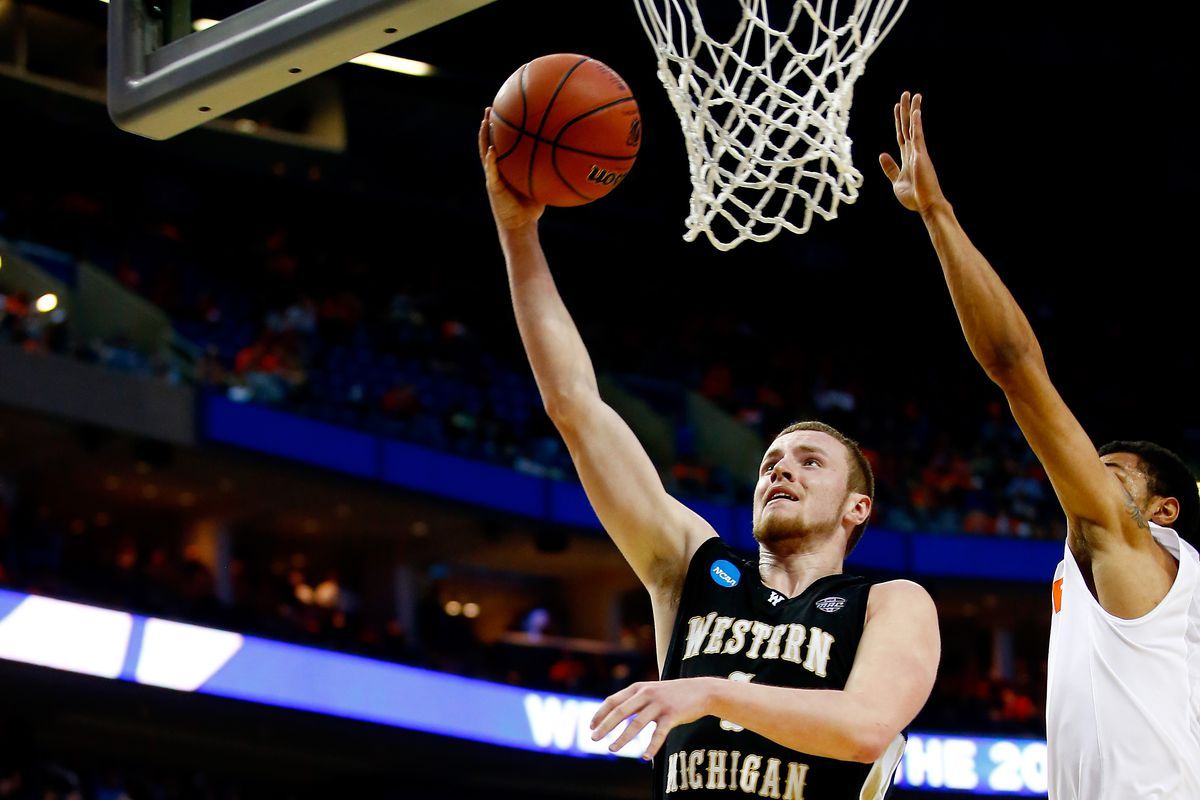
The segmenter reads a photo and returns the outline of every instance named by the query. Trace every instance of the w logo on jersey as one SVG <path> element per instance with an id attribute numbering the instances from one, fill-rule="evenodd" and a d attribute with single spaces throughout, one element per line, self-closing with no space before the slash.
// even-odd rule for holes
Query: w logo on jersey
<path id="1" fill-rule="evenodd" d="M 768 602 L 773 606 L 777 606 L 785 597 L 776 591 L 772 591 L 768 598 Z"/>

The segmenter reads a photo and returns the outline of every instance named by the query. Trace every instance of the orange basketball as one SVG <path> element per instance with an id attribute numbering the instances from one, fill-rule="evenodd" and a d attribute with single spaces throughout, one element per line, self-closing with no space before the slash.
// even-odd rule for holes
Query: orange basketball
<path id="1" fill-rule="evenodd" d="M 535 59 L 516 70 L 501 87 L 492 104 L 490 134 L 501 176 L 514 190 L 541 203 L 556 206 L 580 206 L 604 196 L 624 180 L 635 160 L 641 140 L 641 121 L 637 104 L 623 78 L 602 62 L 577 54 L 552 54 Z"/>

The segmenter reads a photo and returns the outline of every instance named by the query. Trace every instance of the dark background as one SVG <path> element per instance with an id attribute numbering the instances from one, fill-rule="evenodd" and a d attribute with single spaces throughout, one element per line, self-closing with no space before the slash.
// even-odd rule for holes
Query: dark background
<path id="1" fill-rule="evenodd" d="M 440 76 L 422 80 L 347 65 L 332 71 L 345 101 L 349 145 L 342 155 L 199 130 L 156 143 L 116 130 L 95 103 L 64 98 L 4 78 L 5 117 L 0 134 L 7 160 L 0 179 L 22 187 L 105 186 L 110 229 L 140 225 L 160 212 L 213 226 L 204 256 L 214 272 L 235 277 L 255 255 L 227 249 L 231 229 L 247 238 L 283 222 L 303 232 L 302 259 L 326 284 L 384 298 L 398 289 L 430 292 L 463 310 L 482 340 L 517 364 L 522 358 L 475 150 L 480 115 L 506 77 L 523 63 L 547 52 L 579 52 L 603 60 L 627 78 L 645 119 L 642 152 L 628 179 L 612 195 L 586 208 L 548 210 L 541 231 L 554 273 L 600 370 L 656 375 L 691 357 L 670 348 L 691 317 L 734 320 L 725 339 L 710 343 L 749 368 L 782 360 L 800 374 L 819 368 L 863 388 L 864 419 L 893 415 L 911 394 L 928 402 L 939 425 L 963 439 L 982 401 L 999 399 L 965 348 L 933 252 L 919 219 L 899 207 L 875 161 L 880 150 L 896 151 L 890 107 L 904 88 L 924 93 L 927 138 L 944 189 L 974 241 L 998 269 L 1034 322 L 1057 386 L 1097 443 L 1114 438 L 1154 438 L 1200 464 L 1200 420 L 1189 392 L 1197 374 L 1193 305 L 1198 287 L 1192 250 L 1196 193 L 1186 139 L 1196 76 L 1179 22 L 1164 4 L 1104 13 L 1089 2 L 993 4 L 913 0 L 856 85 L 851 127 L 856 165 L 866 177 L 859 201 L 805 234 L 717 254 L 705 241 L 682 242 L 689 187 L 682 139 L 631 2 L 503 0 L 394 45 L 388 52 L 436 64 Z M 211 699 L 175 696 L 6 665 L 0 683 L 22 688 L 11 713 L 83 751 L 112 741 L 120 754 L 158 749 L 157 759 L 194 757 L 237 775 L 308 791 L 313 775 L 353 775 L 394 788 L 410 761 L 391 759 L 389 748 L 432 760 L 445 742 Z M 530 796 L 529 774 L 584 773 L 584 764 L 462 747 L 445 756 L 451 766 L 472 762 L 518 796 Z M 103 4 L 62 0 L 37 3 L 102 21 Z M 222 18 L 249 4 L 197 2 L 194 15 Z M 225 740 L 232 730 L 274 745 L 258 751 Z M 612 786 L 638 792 L 644 775 L 628 770 Z M 294 768 L 321 753 L 309 772 Z M 849 430 L 869 445 L 871 430 Z"/>

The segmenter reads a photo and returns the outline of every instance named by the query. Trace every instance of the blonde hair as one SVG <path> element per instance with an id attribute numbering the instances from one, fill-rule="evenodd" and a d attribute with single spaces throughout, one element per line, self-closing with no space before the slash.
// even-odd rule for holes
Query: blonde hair
<path id="1" fill-rule="evenodd" d="M 847 491 L 865 494 L 873 501 L 875 485 L 873 472 L 869 462 L 856 441 L 848 437 L 828 424 L 817 421 L 799 421 L 788 426 L 778 433 L 775 438 L 797 431 L 816 431 L 830 435 L 842 444 L 848 452 L 848 466 Z M 849 555 L 865 533 L 868 521 L 864 521 L 852 531 L 847 543 L 845 554 Z"/>

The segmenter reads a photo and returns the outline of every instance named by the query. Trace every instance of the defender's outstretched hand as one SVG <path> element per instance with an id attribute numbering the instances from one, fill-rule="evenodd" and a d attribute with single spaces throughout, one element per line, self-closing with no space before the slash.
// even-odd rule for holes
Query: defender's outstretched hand
<path id="1" fill-rule="evenodd" d="M 491 108 L 485 110 L 479 133 L 479 154 L 485 172 L 487 188 L 492 211 L 499 230 L 514 230 L 536 223 L 546 207 L 527 199 L 513 191 L 502 179 L 497 168 L 495 150 L 490 144 L 489 132 Z"/>
<path id="2" fill-rule="evenodd" d="M 906 90 L 894 108 L 894 116 L 897 140 L 900 150 L 901 162 L 899 166 L 890 154 L 884 153 L 879 156 L 880 165 L 891 183 L 896 197 L 905 208 L 923 214 L 945 200 L 925 144 L 921 114 L 922 95 L 911 96 Z"/>

